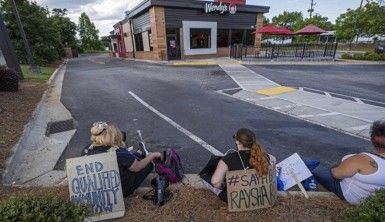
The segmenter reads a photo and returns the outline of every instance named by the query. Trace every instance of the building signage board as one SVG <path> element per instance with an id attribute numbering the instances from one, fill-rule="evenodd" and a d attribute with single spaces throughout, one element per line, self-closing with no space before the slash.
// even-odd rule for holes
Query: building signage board
<path id="1" fill-rule="evenodd" d="M 114 218 L 123 217 L 125 212 L 125 207 L 123 199 L 120 177 L 115 152 L 109 152 L 100 154 L 88 156 L 69 159 L 66 160 L 66 171 L 68 179 L 70 196 L 71 201 L 77 204 L 85 204 L 90 205 L 95 216 L 88 218 L 92 221 L 97 221 L 110 219 Z"/>
<path id="2" fill-rule="evenodd" d="M 246 0 L 214 0 L 214 2 L 219 2 L 226 3 L 232 5 L 246 5 Z"/>
<path id="3" fill-rule="evenodd" d="M 229 171 L 226 173 L 227 189 L 228 207 L 228 211 L 233 212 L 247 211 L 270 207 L 274 205 L 276 201 L 277 195 L 276 174 L 275 163 L 269 167 L 269 171 L 268 175 L 262 176 L 258 176 L 256 171 L 253 169 L 234 171 Z"/>
<path id="4" fill-rule="evenodd" d="M 205 13 L 211 13 L 215 12 L 221 14 L 229 13 L 231 14 L 235 14 L 237 11 L 237 6 L 233 4 L 228 5 L 221 2 L 217 3 L 213 2 L 209 3 L 205 3 L 204 9 L 205 7 Z"/>

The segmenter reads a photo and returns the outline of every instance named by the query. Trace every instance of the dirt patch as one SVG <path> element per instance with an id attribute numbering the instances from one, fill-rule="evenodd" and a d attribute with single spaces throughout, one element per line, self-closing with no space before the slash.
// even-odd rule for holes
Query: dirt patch
<path id="1" fill-rule="evenodd" d="M 19 92 L 0 92 L 0 164 L 0 172 L 2 176 L 4 170 L 7 159 L 11 156 L 13 151 L 13 147 L 18 141 L 24 129 L 25 124 L 27 124 L 37 104 L 40 100 L 47 86 L 45 83 L 33 82 L 21 82 L 19 88 Z M 0 180 L 1 183 L 1 177 Z"/>
<path id="2" fill-rule="evenodd" d="M 237 213 L 229 213 L 227 210 L 227 205 L 214 196 L 211 192 L 201 189 L 195 189 L 188 187 L 182 187 L 179 191 L 175 192 L 172 200 L 165 205 L 159 208 L 153 205 L 152 201 L 146 201 L 142 199 L 141 194 L 135 194 L 125 200 L 126 209 L 126 213 L 125 217 L 115 221 L 209 221 L 334 221 L 341 211 L 347 207 L 345 203 L 336 198 L 330 198 L 316 197 L 308 199 L 296 196 L 279 197 L 277 203 L 274 207 L 247 212 Z"/>

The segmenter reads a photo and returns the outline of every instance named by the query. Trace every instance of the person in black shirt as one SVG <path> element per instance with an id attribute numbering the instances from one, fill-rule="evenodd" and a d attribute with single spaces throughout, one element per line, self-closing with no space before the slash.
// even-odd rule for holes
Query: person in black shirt
<path id="1" fill-rule="evenodd" d="M 269 168 L 270 164 L 275 161 L 275 157 L 267 154 L 258 142 L 254 133 L 250 130 L 245 128 L 240 128 L 237 132 L 233 137 L 237 146 L 237 151 L 230 153 L 228 153 L 224 156 L 220 158 L 218 163 L 213 173 L 200 174 L 203 180 L 210 190 L 214 192 L 223 201 L 227 202 L 226 185 L 225 178 L 227 171 L 233 171 L 254 168 L 259 176 L 267 175 Z"/>
<path id="2" fill-rule="evenodd" d="M 125 149 L 125 144 L 122 133 L 115 125 L 104 122 L 95 122 L 91 129 L 91 138 L 92 144 L 83 151 L 83 155 L 92 155 L 112 151 L 116 151 L 117 159 L 121 181 L 123 196 L 126 197 L 135 191 L 149 174 L 153 171 L 154 167 L 152 163 L 153 159 L 161 158 L 161 153 L 157 152 L 150 152 L 146 155 L 142 155 L 145 153 L 136 153 L 130 152 Z"/>

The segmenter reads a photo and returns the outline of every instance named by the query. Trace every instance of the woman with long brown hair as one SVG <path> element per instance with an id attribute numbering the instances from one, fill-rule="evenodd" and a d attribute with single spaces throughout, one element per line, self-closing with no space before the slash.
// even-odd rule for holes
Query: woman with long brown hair
<path id="1" fill-rule="evenodd" d="M 237 132 L 233 137 L 237 146 L 237 151 L 229 153 L 222 157 L 219 161 L 209 184 L 206 180 L 206 185 L 208 185 L 209 189 L 219 196 L 220 199 L 227 202 L 227 199 L 225 181 L 226 172 L 245 169 L 254 168 L 259 176 L 268 175 L 269 166 L 275 161 L 275 157 L 267 153 L 261 146 L 257 140 L 255 134 L 251 130 L 244 128 L 240 128 Z"/>

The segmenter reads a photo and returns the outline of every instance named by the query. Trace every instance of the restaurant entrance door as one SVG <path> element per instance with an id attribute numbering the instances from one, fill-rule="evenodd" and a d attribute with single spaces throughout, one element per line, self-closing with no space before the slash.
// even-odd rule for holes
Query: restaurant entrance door
<path id="1" fill-rule="evenodd" d="M 181 55 L 180 38 L 179 29 L 168 29 L 166 30 L 167 40 L 167 50 L 168 60 L 177 60 L 181 59 Z"/>

